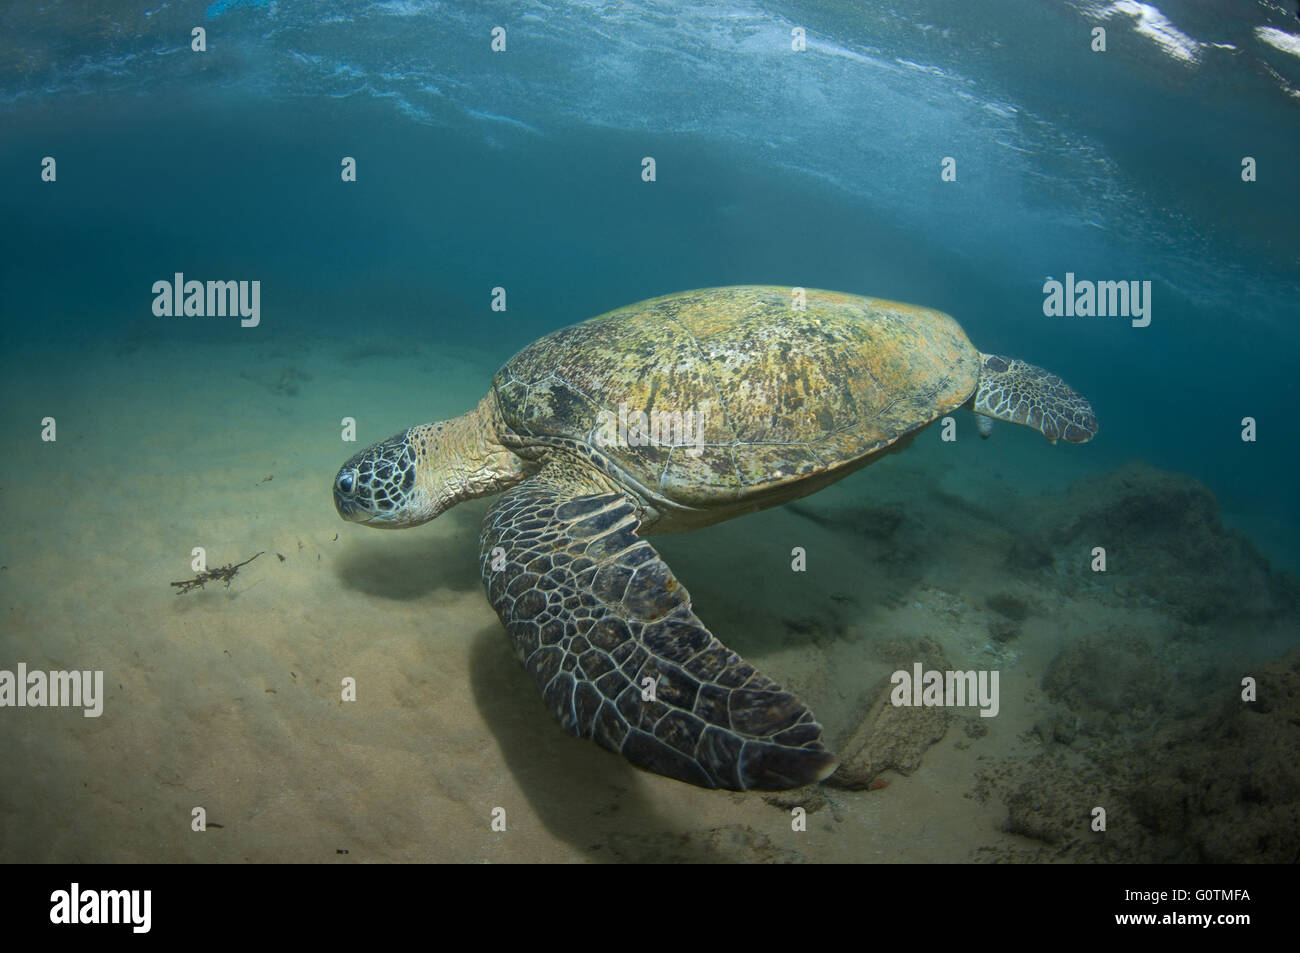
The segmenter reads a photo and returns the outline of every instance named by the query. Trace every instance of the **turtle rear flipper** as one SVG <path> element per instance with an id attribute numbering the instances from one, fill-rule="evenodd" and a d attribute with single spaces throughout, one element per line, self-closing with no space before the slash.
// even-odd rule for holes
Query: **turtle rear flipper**
<path id="1" fill-rule="evenodd" d="M 977 414 L 1031 427 L 1038 430 L 1052 442 L 1063 439 L 1070 443 L 1083 443 L 1093 438 L 1098 431 L 1098 422 L 1088 401 L 1070 387 L 1060 377 L 1022 360 L 981 353 L 981 371 L 976 391 L 968 406 Z"/>
<path id="2" fill-rule="evenodd" d="M 721 645 L 692 611 L 690 597 L 650 544 L 636 534 L 639 524 L 633 500 L 600 484 L 586 472 L 554 463 L 499 498 L 486 515 L 481 540 L 481 565 L 488 596 L 513 639 L 518 655 L 538 685 L 548 706 L 569 733 L 594 740 L 642 768 L 704 787 L 739 790 L 795 788 L 827 777 L 839 764 L 821 742 L 822 728 L 801 701 Z"/>

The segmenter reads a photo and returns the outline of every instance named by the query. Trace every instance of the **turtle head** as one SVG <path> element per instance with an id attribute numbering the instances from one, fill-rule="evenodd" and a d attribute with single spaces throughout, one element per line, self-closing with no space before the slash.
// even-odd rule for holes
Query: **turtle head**
<path id="1" fill-rule="evenodd" d="M 428 522 L 459 502 L 503 490 L 522 479 L 520 459 L 497 443 L 492 404 L 486 399 L 472 412 L 450 420 L 416 426 L 387 438 L 354 455 L 338 471 L 333 486 L 334 505 L 343 519 L 378 528 L 405 528 Z"/>
<path id="2" fill-rule="evenodd" d="M 342 466 L 336 476 L 333 489 L 335 506 L 343 519 L 382 528 L 402 528 L 426 522 L 440 514 L 447 506 L 431 506 L 426 491 L 419 485 L 416 447 L 409 438 L 413 428 L 391 436 L 357 453 Z"/>

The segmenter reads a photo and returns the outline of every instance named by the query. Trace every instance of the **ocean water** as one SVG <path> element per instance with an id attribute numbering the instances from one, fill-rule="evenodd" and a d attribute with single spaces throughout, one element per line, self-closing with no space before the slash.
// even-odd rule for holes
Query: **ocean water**
<path id="1" fill-rule="evenodd" d="M 1234 861 L 1293 859 L 1297 850 L 1298 455 L 1296 290 L 1300 276 L 1300 19 L 1281 3 L 1000 0 L 996 3 L 219 3 L 118 3 L 0 11 L 0 500 L 0 670 L 102 672 L 101 715 L 41 704 L 0 707 L 0 857 L 44 861 Z M 466 502 L 422 529 L 382 534 L 339 520 L 330 495 L 335 472 L 356 450 L 406 427 L 470 411 L 502 363 L 539 336 L 614 308 L 672 292 L 738 283 L 821 288 L 924 305 L 954 315 L 977 347 L 1047 367 L 1089 398 L 1102 427 L 1094 442 L 1072 447 L 1002 423 L 983 441 L 965 412 L 923 431 L 910 447 L 796 504 L 654 541 L 715 636 L 810 704 L 856 780 L 773 796 L 708 791 L 642 772 L 554 723 L 482 592 L 476 541 L 489 500 Z M 999 710 L 888 704 L 892 674 L 913 670 L 999 672 Z M 184 279 L 258 282 L 257 317 L 158 314 L 156 283 Z M 1048 282 L 1138 282 L 1145 313 L 1047 315 Z M 257 555 L 229 580 L 184 593 L 172 584 Z M 1090 828 L 1099 783 L 1110 826 Z"/>

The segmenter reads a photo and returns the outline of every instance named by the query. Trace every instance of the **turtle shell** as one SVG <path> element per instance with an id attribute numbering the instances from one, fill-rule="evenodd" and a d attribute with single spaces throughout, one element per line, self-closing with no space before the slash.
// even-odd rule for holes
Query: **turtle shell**
<path id="1" fill-rule="evenodd" d="M 975 390 L 980 370 L 979 355 L 955 320 L 939 311 L 889 301 L 809 289 L 799 310 L 794 288 L 745 285 L 683 292 L 634 304 L 549 334 L 523 349 L 500 370 L 493 383 L 505 428 L 502 439 L 524 456 L 537 458 L 549 448 L 566 447 L 597 461 L 618 480 L 635 483 L 642 492 L 693 510 L 727 506 L 761 496 L 800 496 L 800 482 L 835 476 L 963 404 Z"/>

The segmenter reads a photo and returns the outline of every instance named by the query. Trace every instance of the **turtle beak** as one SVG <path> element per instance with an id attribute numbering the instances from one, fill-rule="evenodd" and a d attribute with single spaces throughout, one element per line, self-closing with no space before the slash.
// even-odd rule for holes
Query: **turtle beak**
<path id="1" fill-rule="evenodd" d="M 355 493 L 356 483 L 358 474 L 356 469 L 346 466 L 339 471 L 334 484 L 333 493 L 336 509 L 342 519 L 352 522 L 364 522 L 370 519 L 372 514 L 356 502 Z"/>
<path id="2" fill-rule="evenodd" d="M 365 522 L 370 519 L 370 515 L 362 510 L 353 503 L 339 498 L 336 493 L 335 501 L 336 509 L 342 519 L 351 522 Z"/>

